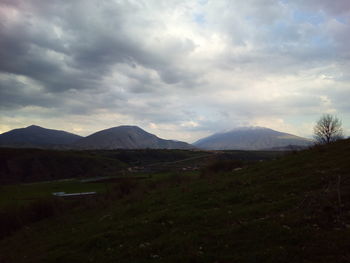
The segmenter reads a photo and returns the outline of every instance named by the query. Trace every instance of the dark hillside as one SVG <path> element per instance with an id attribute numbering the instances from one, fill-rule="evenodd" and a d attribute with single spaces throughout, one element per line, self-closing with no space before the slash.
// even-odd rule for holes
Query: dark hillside
<path id="1" fill-rule="evenodd" d="M 204 153 L 200 151 L 178 150 L 174 149 L 170 150 L 164 149 L 120 149 L 118 150 L 93 150 L 87 151 L 93 154 L 110 158 L 117 159 L 129 165 L 146 165 L 154 163 L 163 162 L 168 162 L 180 160 L 192 157 L 199 156 Z"/>
<path id="2" fill-rule="evenodd" d="M 30 182 L 82 177 L 92 177 L 120 175 L 122 170 L 126 170 L 127 167 L 141 166 L 174 162 L 190 158 L 194 158 L 202 156 L 203 152 L 198 151 L 178 150 L 149 149 L 133 150 L 93 150 L 89 151 L 57 150 L 32 149 L 14 148 L 0 148 L 0 183 L 4 184 L 9 183 Z"/>
<path id="3" fill-rule="evenodd" d="M 77 177 L 100 176 L 112 175 L 117 173 L 126 166 L 126 165 L 117 159 L 114 159 L 102 156 L 94 155 L 90 153 L 82 151 L 64 151 L 33 149 L 22 149 L 0 148 L 0 184 L 54 180 Z"/>
<path id="4" fill-rule="evenodd" d="M 113 186 L 114 190 L 93 200 L 82 200 L 72 208 L 67 209 L 20 230 L 16 233 L 0 241 L 0 262 L 176 262 L 180 261 L 189 262 L 269 262 L 321 262 L 350 262 L 350 139 L 328 145 L 316 147 L 309 150 L 292 153 L 277 160 L 263 162 L 238 170 L 226 171 L 217 167 L 204 177 L 197 174 L 164 174 L 162 178 L 158 177 L 133 184 L 126 182 Z"/>

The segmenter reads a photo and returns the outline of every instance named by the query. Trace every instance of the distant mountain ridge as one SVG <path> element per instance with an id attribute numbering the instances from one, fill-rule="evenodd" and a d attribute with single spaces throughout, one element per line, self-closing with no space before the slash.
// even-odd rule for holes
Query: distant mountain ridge
<path id="1" fill-rule="evenodd" d="M 199 140 L 194 143 L 196 147 L 209 150 L 258 150 L 275 149 L 286 147 L 286 148 L 299 147 L 305 147 L 311 144 L 311 140 L 290 134 L 277 131 L 268 128 L 260 127 L 240 127 L 227 132 L 217 133 Z"/>
<path id="2" fill-rule="evenodd" d="M 77 142 L 73 144 L 74 148 L 83 149 L 143 149 L 147 148 L 154 149 L 193 149 L 194 147 L 187 143 L 179 141 L 169 140 L 162 139 L 152 134 L 147 132 L 140 128 L 136 126 L 129 126 L 125 125 L 111 128 L 100 131 L 81 139 Z"/>
<path id="3" fill-rule="evenodd" d="M 71 144 L 79 140 L 83 136 L 81 136 L 61 130 L 47 129 L 36 125 L 32 125 L 25 128 L 20 128 L 11 130 L 0 135 L 0 146 L 5 147 L 18 147 L 51 148 L 58 147 Z"/>
<path id="4" fill-rule="evenodd" d="M 86 137 L 85 137 L 59 130 L 47 129 L 36 125 L 32 125 L 25 128 L 16 129 L 0 134 L 0 147 L 40 148 L 57 149 L 76 149 L 80 150 L 89 149 L 144 149 L 148 148 L 153 149 L 193 149 L 195 147 L 185 142 L 162 139 L 136 126 L 119 126 L 99 131 Z"/>
<path id="5" fill-rule="evenodd" d="M 192 149 L 197 148 L 209 150 L 280 150 L 301 149 L 311 144 L 311 140 L 290 134 L 277 131 L 268 128 L 258 127 L 241 127 L 227 132 L 217 133 L 199 140 L 192 145 L 185 142 L 162 139 L 153 134 L 147 132 L 136 126 L 125 125 L 102 130 L 85 137 L 59 130 L 47 129 L 36 125 L 32 125 L 25 128 L 16 129 L 0 134 L 0 147 L 14 147 L 64 149 L 76 149 L 80 150 L 89 149 L 168 149 Z"/>

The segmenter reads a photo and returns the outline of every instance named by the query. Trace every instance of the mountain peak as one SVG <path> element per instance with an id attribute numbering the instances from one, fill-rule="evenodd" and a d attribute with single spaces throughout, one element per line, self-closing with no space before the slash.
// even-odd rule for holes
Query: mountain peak
<path id="1" fill-rule="evenodd" d="M 253 130 L 272 130 L 272 129 L 264 127 L 258 126 L 241 126 L 234 128 L 228 131 L 238 131 Z"/>
<path id="2" fill-rule="evenodd" d="M 37 125 L 31 125 L 29 126 L 28 126 L 24 129 L 46 129 L 42 127 Z"/>
<path id="3" fill-rule="evenodd" d="M 126 130 L 130 129 L 129 130 L 135 129 L 136 130 L 142 130 L 141 128 L 135 125 L 119 125 L 121 126 L 116 126 L 108 129 L 115 129 Z"/>

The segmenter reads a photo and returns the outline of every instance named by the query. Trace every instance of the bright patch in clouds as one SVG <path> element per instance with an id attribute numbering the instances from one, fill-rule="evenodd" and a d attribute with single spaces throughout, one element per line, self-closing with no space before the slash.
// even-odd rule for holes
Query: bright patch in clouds
<path id="1" fill-rule="evenodd" d="M 100 129 L 121 125 L 137 125 L 161 137 L 192 142 L 203 136 L 245 125 L 263 126 L 303 136 L 311 136 L 314 123 L 322 113 L 334 113 L 343 120 L 345 132 L 350 130 L 350 107 L 348 101 L 350 94 L 350 2 L 346 0 L 327 0 L 291 1 L 263 0 L 233 1 L 229 0 L 211 1 L 184 0 L 176 1 L 139 0 L 135 1 L 59 1 L 15 0 L 0 2 L 0 132 L 35 124 L 50 128 L 62 129 L 83 135 L 87 135 Z"/>

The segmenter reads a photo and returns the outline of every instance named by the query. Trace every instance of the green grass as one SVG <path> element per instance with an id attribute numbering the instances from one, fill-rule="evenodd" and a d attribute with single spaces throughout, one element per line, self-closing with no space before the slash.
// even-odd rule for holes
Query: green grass
<path id="1" fill-rule="evenodd" d="M 350 262 L 350 256 L 350 154 L 350 141 L 342 141 L 334 144 L 284 156 L 277 160 L 259 163 L 234 172 L 217 170 L 204 177 L 194 172 L 184 174 L 175 172 L 156 174 L 149 180 L 131 182 L 127 180 L 109 185 L 107 192 L 94 199 L 81 199 L 69 204 L 59 204 L 61 208 L 58 212 L 27 225 L 0 241 L 0 262 L 179 262 L 267 262 Z"/>
<path id="2" fill-rule="evenodd" d="M 49 182 L 39 182 L 35 183 L 25 184 L 8 185 L 0 186 L 0 208 L 5 206 L 22 205 L 40 199 L 52 197 L 52 192 L 64 192 L 69 193 L 84 192 L 95 191 L 99 193 L 106 192 L 106 185 L 102 183 L 92 183 L 86 184 L 82 183 L 78 180 L 74 179 L 69 179 L 69 180 Z"/>

